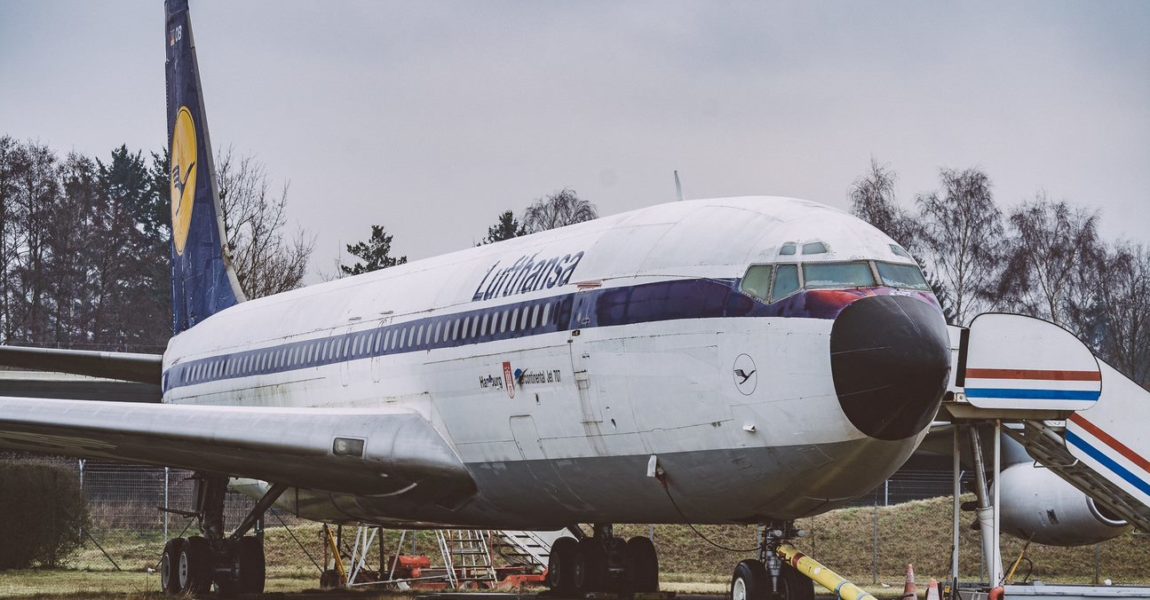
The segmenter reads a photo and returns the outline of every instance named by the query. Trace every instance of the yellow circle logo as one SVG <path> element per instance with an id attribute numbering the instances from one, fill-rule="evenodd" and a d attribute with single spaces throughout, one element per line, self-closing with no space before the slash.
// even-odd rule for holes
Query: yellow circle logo
<path id="1" fill-rule="evenodd" d="M 173 132 L 170 151 L 171 179 L 170 191 L 172 214 L 172 229 L 173 241 L 178 256 L 183 254 L 190 226 L 195 197 L 198 148 L 195 127 L 191 113 L 187 107 L 181 107 L 178 112 Z"/>

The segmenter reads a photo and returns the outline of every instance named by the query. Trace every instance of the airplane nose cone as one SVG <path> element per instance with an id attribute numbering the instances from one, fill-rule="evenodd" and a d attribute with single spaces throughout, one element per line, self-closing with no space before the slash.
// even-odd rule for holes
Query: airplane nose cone
<path id="1" fill-rule="evenodd" d="M 947 386 L 950 363 L 949 340 L 945 322 L 937 308 L 917 299 L 903 296 L 873 296 L 856 301 L 843 310 L 834 322 L 831 335 L 831 363 L 834 384 L 841 407 L 853 425 L 868 436 L 885 440 L 899 440 L 918 434 L 934 417 Z"/>

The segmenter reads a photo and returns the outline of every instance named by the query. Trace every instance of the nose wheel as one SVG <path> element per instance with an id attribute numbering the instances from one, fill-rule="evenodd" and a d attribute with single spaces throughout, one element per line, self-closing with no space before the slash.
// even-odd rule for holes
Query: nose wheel
<path id="1" fill-rule="evenodd" d="M 777 552 L 779 545 L 791 537 L 797 537 L 797 532 L 791 523 L 771 524 L 764 527 L 761 534 L 759 552 L 760 558 L 743 560 L 736 567 L 732 576 L 729 595 L 730 600 L 814 600 L 814 582 L 790 565 L 783 562 Z"/>

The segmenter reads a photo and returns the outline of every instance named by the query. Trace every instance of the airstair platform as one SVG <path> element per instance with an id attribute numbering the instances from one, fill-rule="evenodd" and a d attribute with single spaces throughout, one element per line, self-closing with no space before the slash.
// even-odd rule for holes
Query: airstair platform
<path id="1" fill-rule="evenodd" d="M 1022 315 L 987 313 L 977 316 L 966 329 L 951 327 L 952 381 L 939 418 L 955 424 L 955 491 L 956 514 L 951 573 L 957 573 L 959 430 L 970 432 L 977 477 L 983 555 L 996 586 L 1004 582 L 1000 546 L 999 486 L 988 487 L 980 450 L 978 428 L 991 425 L 995 428 L 992 477 L 996 482 L 1001 468 L 999 434 L 1005 434 L 1022 444 L 1038 466 L 1046 468 L 1091 498 L 1095 504 L 1145 532 L 1150 532 L 1150 434 L 1150 393 L 1101 360 L 1074 335 L 1055 324 Z M 1148 588 L 1032 585 L 1007 587 L 1006 596 L 1020 595 L 1038 598 L 1077 598 L 1150 597 Z"/>
<path id="2" fill-rule="evenodd" d="M 996 421 L 1013 425 L 1002 430 L 1021 443 L 1035 459 L 1098 503 L 1142 530 L 1150 533 L 1150 434 L 1150 393 L 1098 358 L 1071 333 L 1054 324 L 1022 315 L 990 313 L 976 316 L 968 330 L 960 331 L 950 398 L 943 406 L 954 422 Z"/>

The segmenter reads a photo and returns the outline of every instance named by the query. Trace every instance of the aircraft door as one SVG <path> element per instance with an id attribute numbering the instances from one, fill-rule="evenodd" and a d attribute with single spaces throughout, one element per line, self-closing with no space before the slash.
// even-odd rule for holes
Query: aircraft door
<path id="1" fill-rule="evenodd" d="M 591 375 L 590 368 L 594 360 L 590 347 L 597 344 L 588 343 L 580 327 L 590 324 L 593 317 L 592 299 L 589 294 L 581 293 L 576 295 L 572 316 L 572 329 L 568 341 L 573 377 L 577 388 L 583 424 L 603 422 L 602 412 L 598 405 Z"/>
<path id="2" fill-rule="evenodd" d="M 371 372 L 371 376 L 373 383 L 380 383 L 383 373 L 383 364 L 384 357 L 381 355 L 395 342 L 387 338 L 389 334 L 387 327 L 392 321 L 392 316 L 385 316 L 381 321 L 377 329 L 377 334 L 372 345 Z"/>
<path id="3" fill-rule="evenodd" d="M 514 440 L 524 460 L 541 460 L 545 458 L 536 426 L 531 415 L 512 415 L 509 420 L 510 429 Z"/>
<path id="4" fill-rule="evenodd" d="M 341 337 L 337 336 L 336 339 L 338 344 L 336 354 L 340 362 L 339 364 L 340 382 L 343 387 L 348 387 L 350 380 L 350 346 L 351 340 L 350 335 Z M 349 334 L 353 331 L 349 326 L 343 333 Z"/>

